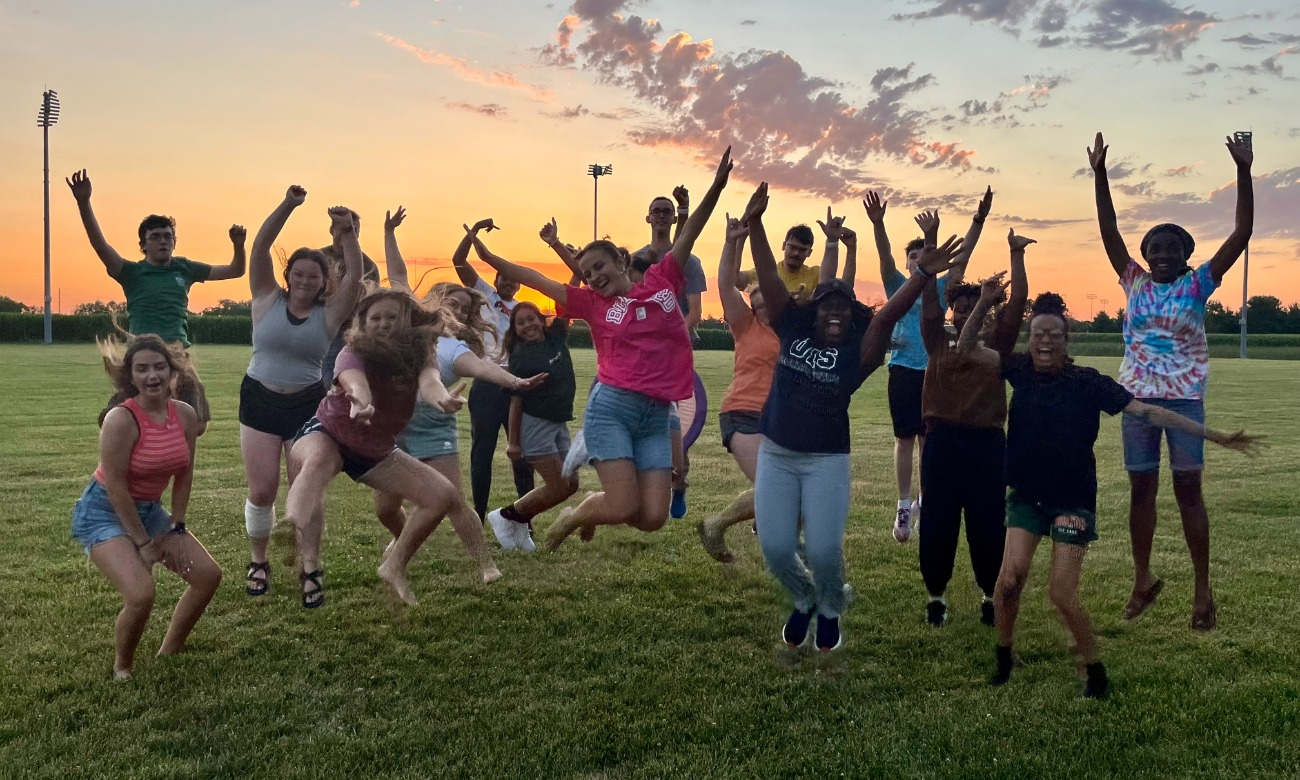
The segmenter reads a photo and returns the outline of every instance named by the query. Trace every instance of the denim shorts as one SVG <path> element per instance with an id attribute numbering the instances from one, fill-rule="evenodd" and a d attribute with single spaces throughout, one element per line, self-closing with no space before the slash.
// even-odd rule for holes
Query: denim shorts
<path id="1" fill-rule="evenodd" d="M 1151 473 L 1159 471 L 1161 459 L 1160 449 L 1162 434 L 1167 438 L 1171 471 L 1176 472 L 1198 472 L 1204 470 L 1204 439 L 1176 429 L 1164 429 L 1134 415 L 1125 413 L 1122 419 L 1122 434 L 1125 470 L 1131 473 Z M 1197 399 L 1138 399 L 1145 403 L 1163 408 L 1188 418 L 1200 424 L 1205 424 L 1204 401 Z"/>
<path id="2" fill-rule="evenodd" d="M 570 449 L 571 443 L 566 423 L 548 420 L 524 413 L 521 420 L 520 442 L 523 458 L 533 458 L 557 455 L 564 457 Z"/>
<path id="3" fill-rule="evenodd" d="M 72 514 L 71 535 L 81 544 L 88 555 L 95 546 L 119 536 L 127 535 L 103 485 L 93 478 L 76 503 Z M 171 517 L 158 501 L 135 501 L 137 511 L 150 539 L 170 530 Z"/>
<path id="4" fill-rule="evenodd" d="M 672 460 L 669 421 L 669 403 L 652 399 L 641 393 L 597 383 L 588 398 L 584 418 L 584 436 L 589 459 L 593 461 L 628 459 L 633 461 L 637 470 L 672 469 Z"/>

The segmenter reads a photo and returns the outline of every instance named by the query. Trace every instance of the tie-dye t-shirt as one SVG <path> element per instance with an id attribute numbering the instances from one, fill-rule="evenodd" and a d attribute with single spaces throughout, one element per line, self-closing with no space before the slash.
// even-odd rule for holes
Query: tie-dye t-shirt
<path id="1" fill-rule="evenodd" d="M 1147 270 L 1131 259 L 1119 283 L 1126 293 L 1127 305 L 1124 326 L 1125 353 L 1119 377 L 1119 382 L 1137 398 L 1152 399 L 1203 399 L 1209 375 L 1208 350 L 1204 321 L 1207 301 L 1220 284 L 1213 279 L 1209 261 L 1167 284 L 1155 283 Z"/>

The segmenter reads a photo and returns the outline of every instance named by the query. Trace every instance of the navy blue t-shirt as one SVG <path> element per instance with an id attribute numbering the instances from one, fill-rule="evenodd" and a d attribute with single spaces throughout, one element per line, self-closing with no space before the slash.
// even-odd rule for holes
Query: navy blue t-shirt
<path id="1" fill-rule="evenodd" d="M 848 409 L 852 395 L 866 378 L 861 367 L 861 343 L 871 318 L 858 312 L 853 316 L 847 338 L 836 347 L 819 347 L 814 344 L 816 307 L 811 305 L 799 305 L 791 299 L 780 318 L 771 324 L 780 341 L 780 349 L 770 393 L 762 414 L 760 428 L 762 434 L 780 446 L 799 452 L 826 454 L 840 454 L 850 452 Z"/>
<path id="2" fill-rule="evenodd" d="M 1013 353 L 1002 362 L 1002 374 L 1013 389 L 1008 415 L 1007 452 L 1008 485 L 1023 499 L 1061 510 L 1082 509 L 1095 512 L 1097 485 L 1094 445 L 1099 432 L 1100 414 L 1116 415 L 1133 400 L 1133 395 L 1114 380 L 1092 368 L 1068 364 L 1055 374 L 1037 373 L 1029 354 Z"/>
<path id="3" fill-rule="evenodd" d="M 534 343 L 519 341 L 508 358 L 509 371 L 518 377 L 527 378 L 543 372 L 550 374 L 541 385 L 528 392 L 517 393 L 523 398 L 523 410 L 527 415 L 554 422 L 567 422 L 573 419 L 573 410 L 576 387 L 576 380 L 569 350 L 567 346 L 568 320 L 556 319 L 546 328 L 543 341 Z"/>

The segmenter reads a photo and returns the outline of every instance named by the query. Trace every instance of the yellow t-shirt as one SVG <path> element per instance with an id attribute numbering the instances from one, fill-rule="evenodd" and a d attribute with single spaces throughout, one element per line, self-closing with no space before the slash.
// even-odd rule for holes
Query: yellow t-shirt
<path id="1" fill-rule="evenodd" d="M 789 271 L 783 262 L 777 262 L 778 274 L 791 294 L 805 300 L 809 299 L 818 283 L 820 272 L 819 266 L 812 266 L 804 265 L 794 272 Z"/>

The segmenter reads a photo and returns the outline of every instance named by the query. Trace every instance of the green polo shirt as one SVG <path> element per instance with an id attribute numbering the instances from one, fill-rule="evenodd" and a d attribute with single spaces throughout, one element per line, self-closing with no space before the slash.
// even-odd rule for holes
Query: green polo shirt
<path id="1" fill-rule="evenodd" d="M 192 261 L 182 257 L 173 257 L 166 266 L 155 266 L 144 260 L 124 263 L 116 278 L 125 293 L 128 319 L 128 331 L 134 334 L 155 333 L 168 342 L 180 341 L 186 348 L 190 346 L 188 334 L 188 291 L 193 284 L 207 281 L 213 268 L 208 264 Z"/>

